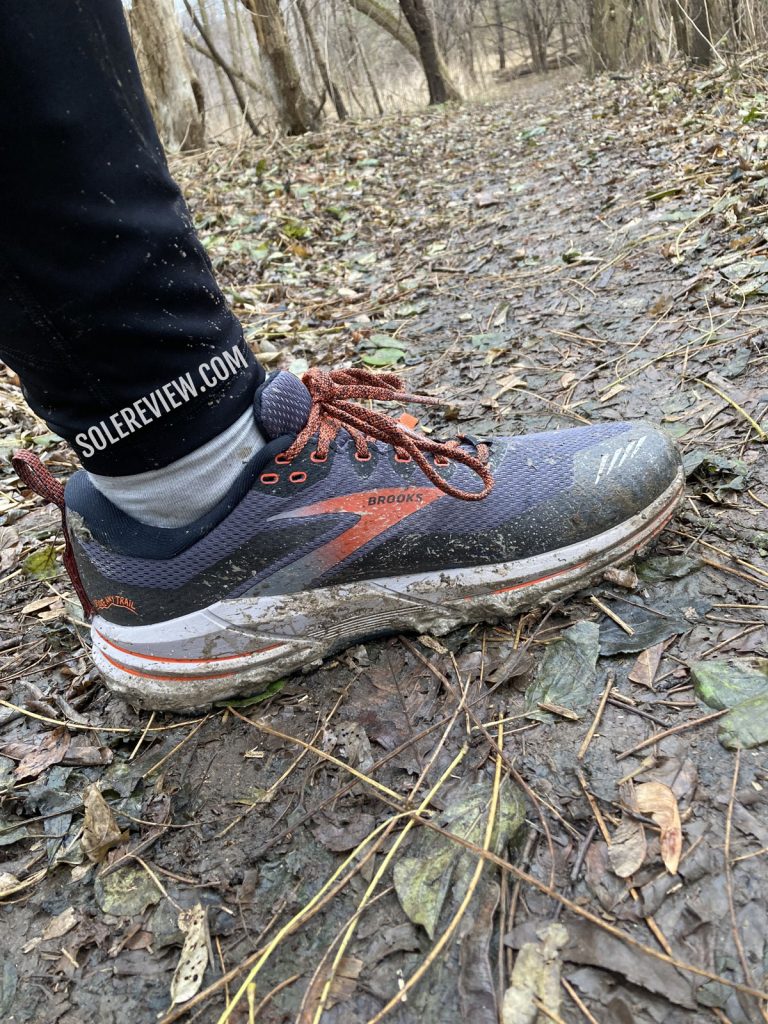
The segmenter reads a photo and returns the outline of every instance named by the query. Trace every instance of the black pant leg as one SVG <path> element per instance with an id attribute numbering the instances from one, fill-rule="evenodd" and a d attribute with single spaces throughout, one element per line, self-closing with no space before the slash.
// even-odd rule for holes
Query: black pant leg
<path id="1" fill-rule="evenodd" d="M 114 476 L 160 467 L 195 449 L 231 424 L 247 408 L 264 374 L 243 342 L 241 327 L 225 304 L 180 192 L 170 176 L 143 92 L 120 0 L 0 0 L 0 357 L 19 374 L 28 403 L 56 433 L 73 443 L 87 469 Z"/>

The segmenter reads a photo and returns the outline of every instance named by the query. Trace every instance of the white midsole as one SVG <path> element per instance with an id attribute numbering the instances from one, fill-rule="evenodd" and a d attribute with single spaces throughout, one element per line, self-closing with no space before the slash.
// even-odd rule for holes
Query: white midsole
<path id="1" fill-rule="evenodd" d="M 522 604 L 534 604 L 545 596 L 554 597 L 627 556 L 648 541 L 672 511 L 683 488 L 682 469 L 672 484 L 651 504 L 628 521 L 585 541 L 525 559 L 490 565 L 402 575 L 277 596 L 245 597 L 217 602 L 207 608 L 165 622 L 133 627 L 113 624 L 97 615 L 92 626 L 94 660 L 113 688 L 141 705 L 160 708 L 182 707 L 256 689 L 257 685 L 318 661 L 333 650 L 375 633 L 416 630 L 440 635 L 463 623 L 505 617 Z"/>

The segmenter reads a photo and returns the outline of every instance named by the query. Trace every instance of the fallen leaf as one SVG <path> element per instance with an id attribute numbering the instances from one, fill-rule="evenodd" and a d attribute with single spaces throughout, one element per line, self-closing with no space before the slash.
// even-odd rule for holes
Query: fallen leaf
<path id="1" fill-rule="evenodd" d="M 35 778 L 48 768 L 61 762 L 64 758 L 69 748 L 71 740 L 70 734 L 63 726 L 47 733 L 39 744 L 32 750 L 24 756 L 16 767 L 15 774 L 17 780 Z"/>
<path id="2" fill-rule="evenodd" d="M 185 939 L 171 984 L 171 995 L 172 1005 L 185 1002 L 192 998 L 200 989 L 208 962 L 207 912 L 199 903 L 189 909 L 180 911 L 178 919 L 179 928 L 185 935 Z"/>
<path id="3" fill-rule="evenodd" d="M 768 743 L 768 694 L 744 701 L 729 711 L 721 720 L 718 738 L 723 745 L 730 749 L 746 749 Z"/>
<path id="4" fill-rule="evenodd" d="M 42 940 L 45 941 L 61 938 L 77 925 L 79 919 L 74 907 L 69 907 L 62 912 L 51 919 L 42 934 Z"/>
<path id="5" fill-rule="evenodd" d="M 560 1019 L 561 995 L 560 973 L 561 969 L 560 952 L 568 941 L 568 931 L 561 923 L 552 923 L 536 932 L 541 942 L 526 942 L 521 946 L 513 968 L 510 984 L 505 993 L 502 1008 L 502 1024 L 534 1024 L 544 1016 L 538 1013 L 537 1001 L 547 1009 L 546 1018 Z"/>
<path id="6" fill-rule="evenodd" d="M 460 899 L 475 865 L 474 856 L 464 853 L 455 842 L 437 833 L 425 831 L 416 841 L 413 855 L 403 857 L 395 863 L 393 877 L 397 896 L 404 911 L 413 923 L 422 925 L 432 939 L 449 889 L 455 899 Z M 480 843 L 486 826 L 490 794 L 488 786 L 475 783 L 453 797 L 439 822 L 450 832 L 472 842 Z M 491 845 L 494 852 L 500 852 L 520 828 L 525 818 L 525 806 L 519 792 L 510 784 L 504 784 L 500 790 L 498 812 Z"/>
<path id="7" fill-rule="evenodd" d="M 648 648 L 640 654 L 628 675 L 628 680 L 653 690 L 653 683 L 667 643 L 662 641 Z"/>
<path id="8" fill-rule="evenodd" d="M 747 700 L 768 694 L 768 658 L 716 659 L 689 663 L 690 672 L 696 693 L 703 702 L 715 709 L 732 708 Z"/>
<path id="9" fill-rule="evenodd" d="M 20 884 L 20 880 L 12 874 L 4 871 L 0 871 L 0 898 L 1 898 L 15 891 Z"/>
<path id="10" fill-rule="evenodd" d="M 49 607 L 55 602 L 59 600 L 55 594 L 31 601 L 22 608 L 22 615 L 33 614 Z"/>
<path id="11" fill-rule="evenodd" d="M 592 703 L 595 687 L 595 675 L 600 629 L 596 624 L 588 621 L 580 621 L 562 633 L 561 637 L 547 647 L 537 670 L 533 684 L 527 688 L 525 695 L 525 711 L 528 718 L 548 722 L 552 720 L 551 713 L 541 710 L 540 704 L 555 705 L 576 714 L 586 711 Z"/>
<path id="12" fill-rule="evenodd" d="M 589 965 L 621 975 L 634 984 L 675 1004 L 691 1010 L 696 1007 L 690 977 L 678 971 L 670 964 L 650 958 L 639 950 L 628 945 L 620 938 L 607 933 L 598 926 L 584 920 L 568 920 L 568 941 L 560 954 L 561 959 L 569 963 Z M 512 934 L 505 936 L 505 944 L 517 950 L 536 937 L 535 924 L 530 921 L 513 929 Z M 607 1022 L 610 1018 L 600 1018 Z"/>
<path id="13" fill-rule="evenodd" d="M 327 1009 L 332 1009 L 336 1004 L 346 1001 L 351 998 L 357 986 L 357 980 L 365 964 L 364 961 L 354 956 L 349 955 L 343 957 L 335 973 L 330 989 L 327 1004 Z"/>
<path id="14" fill-rule="evenodd" d="M 163 895 L 143 868 L 130 866 L 119 870 L 102 878 L 97 878 L 94 885 L 94 895 L 98 906 L 105 913 L 123 917 L 134 917 L 144 912 L 148 906 L 159 902 Z"/>
<path id="15" fill-rule="evenodd" d="M 97 784 L 92 784 L 86 788 L 83 794 L 83 801 L 85 808 L 83 832 L 81 843 L 83 851 L 91 862 L 98 863 L 102 861 L 110 849 L 119 844 L 124 838 L 111 809 L 100 792 Z"/>
<path id="16" fill-rule="evenodd" d="M 682 848 L 682 831 L 677 800 L 671 789 L 662 783 L 648 782 L 637 786 L 635 790 L 635 804 L 639 813 L 649 815 L 661 830 L 660 842 L 662 859 L 669 874 L 677 874 Z"/>
<path id="17" fill-rule="evenodd" d="M 611 837 L 611 842 L 608 848 L 608 857 L 614 873 L 621 878 L 627 878 L 634 874 L 643 864 L 646 856 L 647 846 L 645 831 L 643 825 L 629 817 L 624 817 Z"/>
<path id="18" fill-rule="evenodd" d="M 28 556 L 21 565 L 25 573 L 36 579 L 49 579 L 58 575 L 59 569 L 56 558 L 56 548 L 52 545 L 46 545 Z"/>

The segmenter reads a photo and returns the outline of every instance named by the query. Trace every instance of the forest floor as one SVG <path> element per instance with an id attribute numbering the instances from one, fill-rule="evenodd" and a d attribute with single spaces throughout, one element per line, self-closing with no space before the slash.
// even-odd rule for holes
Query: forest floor
<path id="1" fill-rule="evenodd" d="M 565 75 L 511 85 L 506 100 L 341 126 L 301 139 L 214 149 L 173 163 L 223 282 L 253 346 L 270 368 L 357 363 L 398 366 L 412 387 L 443 397 L 451 430 L 522 432 L 618 418 L 649 418 L 680 439 L 689 479 L 688 498 L 649 555 L 554 608 L 534 610 L 498 627 L 463 629 L 448 636 L 375 640 L 276 686 L 261 701 L 182 718 L 132 710 L 107 693 L 87 661 L 84 627 L 59 562 L 58 516 L 18 488 L 6 462 L 0 470 L 0 1020 L 41 1024 L 250 1021 L 343 1024 L 371 1022 L 497 1024 L 506 990 L 505 1022 L 752 1023 L 767 1019 L 755 992 L 768 989 L 768 526 L 768 347 L 768 86 L 753 77 L 678 68 L 586 83 Z M 0 445 L 34 445 L 62 475 L 74 468 L 65 448 L 27 411 L 8 371 L 0 379 Z"/>

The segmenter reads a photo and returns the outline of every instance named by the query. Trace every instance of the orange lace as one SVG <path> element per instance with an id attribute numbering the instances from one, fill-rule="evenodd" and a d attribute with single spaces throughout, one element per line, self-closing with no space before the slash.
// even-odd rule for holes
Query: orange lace
<path id="1" fill-rule="evenodd" d="M 475 445 L 476 455 L 462 448 L 459 441 L 439 442 L 411 432 L 387 415 L 359 406 L 354 400 L 413 402 L 429 405 L 439 405 L 438 399 L 412 394 L 404 390 L 402 379 L 393 373 L 375 373 L 366 369 L 341 369 L 328 372 L 312 368 L 301 377 L 311 396 L 312 404 L 307 423 L 281 458 L 287 462 L 296 457 L 317 433 L 316 455 L 319 460 L 326 458 L 331 444 L 342 429 L 346 430 L 354 440 L 356 455 L 363 460 L 369 458 L 368 441 L 374 439 L 391 445 L 397 454 L 409 456 L 436 487 L 455 498 L 472 501 L 481 500 L 490 493 L 494 482 L 488 463 L 488 447 L 481 443 Z M 443 478 L 426 458 L 427 453 L 465 465 L 479 477 L 484 487 L 479 492 L 466 491 L 456 487 Z"/>

